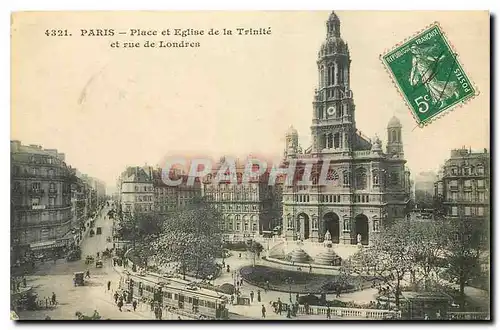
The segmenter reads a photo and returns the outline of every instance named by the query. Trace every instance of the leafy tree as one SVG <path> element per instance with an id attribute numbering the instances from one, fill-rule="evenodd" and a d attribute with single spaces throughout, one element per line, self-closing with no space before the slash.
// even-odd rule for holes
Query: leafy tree
<path id="1" fill-rule="evenodd" d="M 262 252 L 264 248 L 263 247 L 260 243 L 253 240 L 247 244 L 247 250 L 252 253 L 253 257 L 253 266 L 255 266 L 256 257 Z"/>
<path id="2" fill-rule="evenodd" d="M 433 276 L 437 274 L 440 268 L 443 264 L 442 260 L 447 248 L 447 240 L 443 233 L 448 232 L 449 227 L 445 221 L 437 219 L 433 221 L 419 222 L 414 222 L 407 224 L 409 231 L 407 244 L 411 245 L 414 250 L 412 256 L 415 258 L 414 261 L 415 266 L 410 272 L 412 276 L 412 281 L 415 285 L 423 279 L 423 287 L 425 291 L 430 290 L 429 286 Z M 417 281 L 417 275 L 421 276 Z"/>
<path id="3" fill-rule="evenodd" d="M 197 198 L 189 205 L 170 216 L 165 221 L 161 232 L 153 247 L 155 254 L 154 258 L 157 264 L 174 266 L 179 273 L 183 274 L 183 278 L 189 272 L 194 272 L 196 276 L 201 276 L 206 279 L 206 269 L 214 268 L 216 256 L 220 255 L 222 247 L 222 234 L 219 225 L 222 215 L 202 198 Z"/>
<path id="4" fill-rule="evenodd" d="M 360 275 L 364 275 L 368 274 L 373 275 L 375 280 L 389 288 L 389 293 L 394 294 L 396 306 L 400 308 L 400 299 L 404 277 L 410 274 L 414 267 L 415 253 L 412 244 L 413 240 L 410 238 L 411 232 L 411 222 L 405 220 L 394 223 L 392 226 L 385 228 L 375 240 L 373 246 L 365 248 L 356 253 L 348 260 L 344 264 L 341 271 Z"/>
<path id="5" fill-rule="evenodd" d="M 479 219 L 461 218 L 450 220 L 450 228 L 448 237 L 447 256 L 448 265 L 445 274 L 452 282 L 459 285 L 459 291 L 460 299 L 459 303 L 461 310 L 465 310 L 465 287 L 468 283 L 476 278 L 481 277 L 481 253 L 487 249 L 488 243 L 486 237 L 488 237 L 489 229 L 488 223 L 482 223 Z"/>
<path id="6" fill-rule="evenodd" d="M 134 214 L 126 214 L 119 223 L 119 227 L 117 231 L 118 235 L 123 239 L 130 240 L 137 241 L 143 240 L 147 237 L 151 236 L 154 237 L 158 236 L 162 229 L 163 218 L 154 213 L 136 213 Z"/>

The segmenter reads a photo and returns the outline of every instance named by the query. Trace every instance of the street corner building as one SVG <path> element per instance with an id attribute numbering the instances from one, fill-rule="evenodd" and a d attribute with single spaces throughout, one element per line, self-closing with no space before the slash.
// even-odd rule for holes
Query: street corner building
<path id="1" fill-rule="evenodd" d="M 10 201 L 11 213 L 11 265 L 20 269 L 33 263 L 37 255 L 48 257 L 61 254 L 66 250 L 78 245 L 85 229 L 85 221 L 90 218 L 97 208 L 98 203 L 105 198 L 105 188 L 103 183 L 93 178 L 83 175 L 73 168 L 65 163 L 65 154 L 53 149 L 45 149 L 38 145 L 22 145 L 20 141 L 12 140 L 11 145 L 11 197 Z"/>
<path id="2" fill-rule="evenodd" d="M 288 240 L 299 240 L 315 242 L 323 242 L 325 235 L 335 244 L 351 245 L 355 244 L 370 245 L 387 222 L 405 218 L 410 194 L 410 174 L 405 164 L 402 136 L 402 125 L 396 117 L 388 118 L 387 132 L 388 142 L 384 153 L 380 138 L 368 139 L 356 128 L 354 98 L 350 86 L 350 53 L 347 43 L 342 39 L 340 31 L 340 20 L 333 11 L 326 22 L 326 37 L 318 52 L 317 64 L 319 81 L 313 99 L 313 115 L 311 129 L 313 145 L 303 149 L 299 146 L 298 132 L 292 127 L 287 131 L 284 158 L 285 166 L 292 160 L 297 163 L 298 173 L 303 173 L 306 164 L 312 160 L 315 164 L 311 174 L 312 185 L 303 185 L 295 184 L 283 187 L 283 236 Z M 322 166 L 325 162 L 330 163 L 326 178 L 334 184 L 320 185 L 319 178 Z"/>

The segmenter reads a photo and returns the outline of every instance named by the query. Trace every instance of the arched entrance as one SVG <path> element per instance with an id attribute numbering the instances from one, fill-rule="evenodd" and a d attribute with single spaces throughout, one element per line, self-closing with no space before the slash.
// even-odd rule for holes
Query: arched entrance
<path id="1" fill-rule="evenodd" d="M 336 213 L 332 212 L 330 212 L 325 214 L 323 218 L 324 220 L 325 234 L 327 230 L 330 234 L 332 241 L 332 243 L 334 243 L 338 244 L 339 242 L 340 235 L 339 224 L 339 217 Z"/>
<path id="2" fill-rule="evenodd" d="M 361 235 L 361 244 L 364 245 L 368 245 L 369 239 L 369 229 L 368 220 L 367 216 L 363 214 L 360 214 L 355 217 L 355 235 L 354 239 L 356 244 L 357 244 L 358 235 Z"/>
<path id="3" fill-rule="evenodd" d="M 300 238 L 304 239 L 308 239 L 310 235 L 310 224 L 309 217 L 308 215 L 304 213 L 300 213 L 297 218 L 297 225 L 299 236 Z M 303 234 L 301 236 L 300 232 L 301 233 Z"/>

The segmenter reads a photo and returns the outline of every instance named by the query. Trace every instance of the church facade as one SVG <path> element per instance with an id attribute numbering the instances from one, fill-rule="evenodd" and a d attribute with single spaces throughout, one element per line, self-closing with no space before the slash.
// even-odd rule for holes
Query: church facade
<path id="1" fill-rule="evenodd" d="M 351 63 L 348 45 L 342 39 L 340 33 L 340 20 L 333 11 L 326 22 L 326 39 L 319 50 L 317 62 L 319 82 L 313 99 L 313 115 L 311 128 L 312 146 L 302 150 L 298 142 L 298 132 L 292 127 L 287 131 L 283 165 L 288 166 L 292 163 L 296 163 L 298 176 L 294 183 L 283 186 L 283 222 L 282 235 L 288 240 L 307 240 L 321 243 L 325 238 L 335 244 L 358 244 L 369 245 L 389 222 L 405 218 L 410 194 L 409 173 L 406 169 L 404 155 L 402 136 L 402 125 L 396 117 L 391 118 L 387 127 L 388 142 L 384 152 L 380 138 L 370 139 L 362 135 L 356 128 L 353 94 L 350 88 L 350 67 Z M 319 179 L 325 163 L 327 163 L 326 184 Z M 308 175 L 311 184 L 304 184 L 301 176 Z"/>

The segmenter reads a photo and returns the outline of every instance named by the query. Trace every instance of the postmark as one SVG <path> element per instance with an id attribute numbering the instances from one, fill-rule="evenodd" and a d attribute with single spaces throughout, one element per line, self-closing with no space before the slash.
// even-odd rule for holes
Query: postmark
<path id="1" fill-rule="evenodd" d="M 459 60 L 459 56 L 454 50 L 439 24 L 436 22 L 410 38 L 397 45 L 391 50 L 380 56 L 383 63 L 393 80 L 400 93 L 406 102 L 419 126 L 424 126 L 440 116 L 448 112 L 453 108 L 469 101 L 478 94 L 478 90 L 468 76 Z"/>

